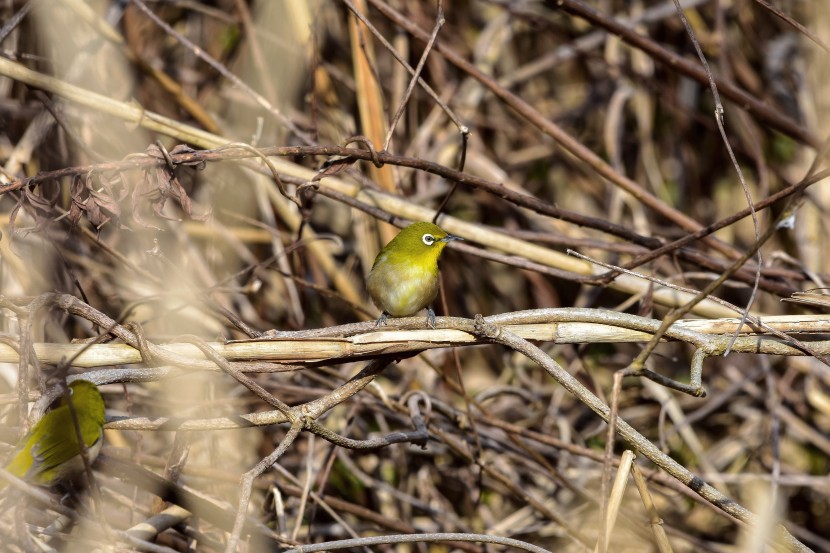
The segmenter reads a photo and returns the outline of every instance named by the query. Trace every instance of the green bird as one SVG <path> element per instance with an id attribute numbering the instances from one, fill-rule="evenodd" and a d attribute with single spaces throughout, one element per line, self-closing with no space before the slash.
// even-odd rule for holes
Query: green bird
<path id="1" fill-rule="evenodd" d="M 49 412 L 35 425 L 21 441 L 9 462 L 5 465 L 5 469 L 19 478 L 40 486 L 53 486 L 83 471 L 84 466 L 76 430 L 67 397 L 63 396 L 57 407 Z M 96 385 L 86 380 L 75 380 L 69 387 L 81 434 L 90 463 L 94 461 L 101 449 L 103 438 L 103 426 L 105 422 L 105 407 L 103 399 Z M 0 489 L 7 484 L 0 481 Z"/>
<path id="2" fill-rule="evenodd" d="M 427 322 L 431 327 L 435 327 L 435 315 L 431 305 L 437 295 L 439 287 L 438 273 L 438 259 L 448 243 L 462 238 L 449 234 L 436 225 L 428 222 L 416 222 L 402 229 L 397 236 L 386 245 L 377 256 L 366 281 L 368 291 L 374 303 L 382 312 L 376 325 L 384 325 L 388 316 L 397 317 L 410 316 L 425 308 L 427 309 Z"/>

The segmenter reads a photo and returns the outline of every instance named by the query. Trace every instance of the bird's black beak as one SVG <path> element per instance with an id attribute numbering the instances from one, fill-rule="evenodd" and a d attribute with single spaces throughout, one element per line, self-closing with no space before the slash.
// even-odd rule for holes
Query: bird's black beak
<path id="1" fill-rule="evenodd" d="M 449 234 L 448 235 L 440 239 L 441 242 L 443 242 L 447 243 L 453 241 L 461 241 L 465 240 L 461 237 Z"/>

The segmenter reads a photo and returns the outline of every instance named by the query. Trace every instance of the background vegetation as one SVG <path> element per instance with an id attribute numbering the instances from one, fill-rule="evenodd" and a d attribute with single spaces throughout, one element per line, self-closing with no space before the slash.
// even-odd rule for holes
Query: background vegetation
<path id="1" fill-rule="evenodd" d="M 239 0 L 190 1 L 10 0 L 0 3 L 0 179 L 0 370 L 5 440 L 11 444 L 27 426 L 27 404 L 56 379 L 81 373 L 102 386 L 111 420 L 92 492 L 71 509 L 81 517 L 75 526 L 36 539 L 80 552 L 117 543 L 120 550 L 221 551 L 231 545 L 236 509 L 248 515 L 239 546 L 252 552 L 357 537 L 444 532 L 510 537 L 553 551 L 651 551 L 758 551 L 767 548 L 830 550 L 830 388 L 825 331 L 829 191 L 823 183 L 830 15 L 821 2 L 685 0 L 685 18 L 714 75 L 724 111 L 724 142 L 715 113 L 718 101 L 673 0 L 450 1 L 434 2 Z M 656 346 L 643 367 L 687 384 L 694 353 L 712 346 L 703 368 L 704 399 L 637 377 L 613 380 L 637 358 L 651 334 L 615 334 L 599 325 L 552 327 L 553 322 L 600 322 L 602 312 L 547 312 L 532 321 L 508 314 L 501 323 L 534 323 L 538 347 L 666 455 L 759 517 L 754 526 L 729 503 L 700 497 L 700 484 L 667 472 L 625 441 L 609 442 L 606 423 L 530 358 L 503 344 L 463 345 L 458 333 L 397 334 L 401 328 L 424 328 L 423 317 L 390 325 L 388 339 L 376 336 L 371 322 L 320 333 L 283 333 L 376 319 L 362 283 L 379 248 L 411 220 L 430 220 L 442 204 L 438 225 L 467 239 L 444 252 L 439 313 L 465 318 L 543 308 L 600 308 L 659 321 L 722 276 L 724 281 L 683 315 L 687 319 L 736 318 L 745 307 L 811 345 L 793 355 L 758 354 L 746 340 L 725 357 L 719 343 L 684 339 Z M 5 502 L 0 531 L 9 546 L 31 551 L 36 530 L 53 524 L 60 506 Z M 620 511 L 615 523 L 607 501 L 616 467 L 632 447 L 655 509 L 649 512 L 632 479 L 619 490 Z M 194 350 L 269 330 L 278 338 L 223 363 Z M 373 546 L 417 550 L 506 550 L 445 537 L 427 544 Z M 603 280 L 606 269 L 565 250 L 661 279 L 661 284 L 630 274 Z M 416 85 L 391 51 L 416 68 L 437 97 Z M 165 509 L 169 520 L 142 534 L 134 526 Z M 706 336 L 728 335 L 736 326 L 702 322 Z M 58 345 L 98 338 L 82 355 Z M 239 501 L 244 473 L 251 475 L 251 502 Z M 248 473 L 277 449 L 274 468 Z M 439 317 L 438 329 L 473 327 Z M 326 432 L 374 443 L 339 442 Z M 748 211 L 748 198 L 758 206 L 756 227 Z M 477 327 L 479 342 L 499 341 Z M 376 369 L 358 386 L 349 378 Z M 800 303 L 780 301 L 807 290 Z M 655 259 L 640 257 L 670 243 Z"/>

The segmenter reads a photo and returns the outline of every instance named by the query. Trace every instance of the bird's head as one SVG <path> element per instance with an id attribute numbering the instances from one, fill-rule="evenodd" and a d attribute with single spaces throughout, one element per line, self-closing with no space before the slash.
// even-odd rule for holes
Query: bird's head
<path id="1" fill-rule="evenodd" d="M 75 410 L 88 416 L 97 423 L 103 425 L 105 421 L 105 405 L 101 394 L 96 385 L 90 381 L 79 379 L 72 382 L 69 386 L 70 393 Z M 60 405 L 66 405 L 68 402 L 67 396 L 63 396 L 60 401 Z"/>
<path id="2" fill-rule="evenodd" d="M 449 242 L 464 239 L 448 233 L 436 225 L 428 222 L 416 222 L 404 228 L 384 249 L 393 256 L 399 258 L 404 257 L 415 263 L 425 263 L 436 262 L 443 250 Z"/>

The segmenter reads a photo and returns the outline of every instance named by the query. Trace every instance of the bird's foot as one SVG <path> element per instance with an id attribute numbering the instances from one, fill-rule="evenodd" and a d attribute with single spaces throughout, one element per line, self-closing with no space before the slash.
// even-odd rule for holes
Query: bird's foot
<path id="1" fill-rule="evenodd" d="M 431 306 L 427 306 L 427 323 L 429 327 L 434 329 L 436 324 L 436 317 L 434 311 Z"/>
<path id="2" fill-rule="evenodd" d="M 375 327 L 384 326 L 387 324 L 387 319 L 390 315 L 384 311 L 381 315 L 376 322 L 376 323 Z"/>

